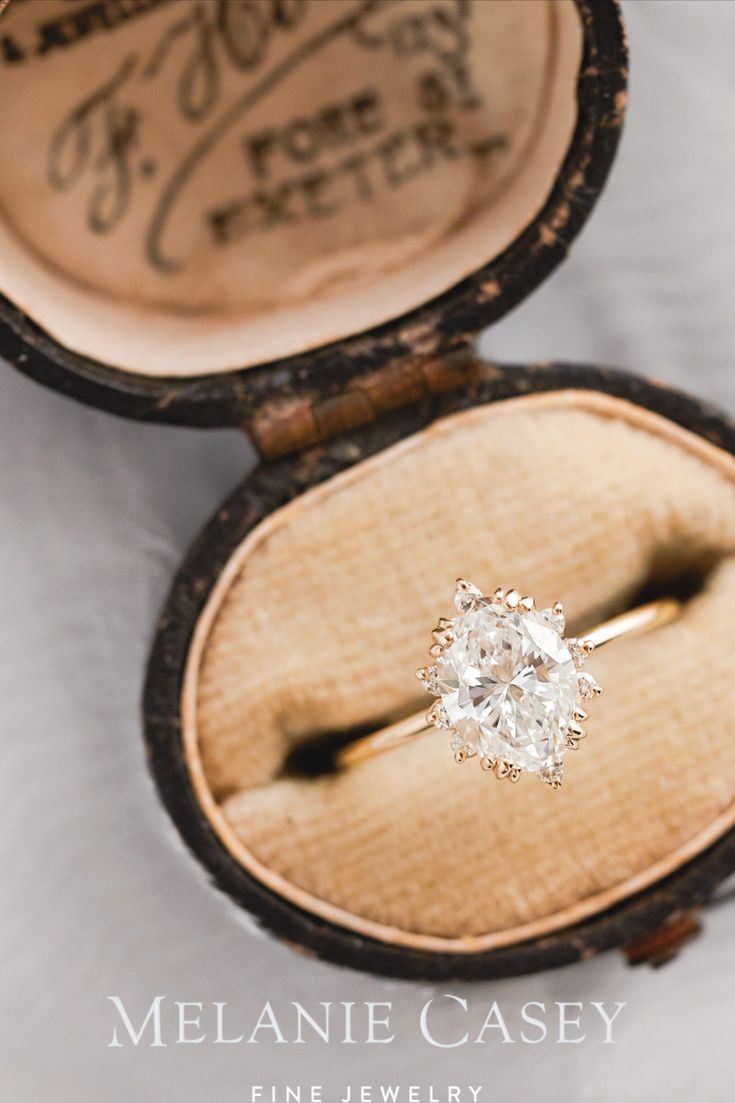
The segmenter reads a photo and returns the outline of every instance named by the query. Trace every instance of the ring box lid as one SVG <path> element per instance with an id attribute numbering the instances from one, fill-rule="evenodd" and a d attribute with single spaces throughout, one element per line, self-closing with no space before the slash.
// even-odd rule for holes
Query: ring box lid
<path id="1" fill-rule="evenodd" d="M 618 7 L 608 0 L 495 0 L 477 5 L 460 0 L 260 0 L 252 4 L 155 3 L 60 6 L 48 0 L 10 2 L 0 20 L 0 158 L 0 353 L 23 372 L 77 399 L 125 416 L 202 426 L 246 425 L 264 450 L 303 446 L 314 432 L 290 421 L 284 437 L 266 441 L 274 415 L 354 392 L 355 384 L 387 370 L 379 389 L 396 387 L 389 369 L 400 362 L 425 363 L 454 349 L 513 308 L 560 263 L 600 192 L 615 152 L 625 103 L 626 53 Z"/>

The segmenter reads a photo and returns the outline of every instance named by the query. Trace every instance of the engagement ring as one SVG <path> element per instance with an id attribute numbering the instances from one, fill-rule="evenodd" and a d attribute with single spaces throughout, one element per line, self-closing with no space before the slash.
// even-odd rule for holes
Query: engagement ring
<path id="1" fill-rule="evenodd" d="M 491 771 L 498 778 L 517 782 L 525 771 L 557 790 L 561 787 L 566 751 L 577 749 L 585 736 L 586 706 L 603 691 L 593 676 L 581 669 L 594 649 L 622 637 L 641 634 L 672 621 L 682 608 L 679 601 L 666 597 L 627 611 L 576 638 L 566 638 L 562 603 L 538 610 L 532 598 L 523 596 L 519 591 L 498 589 L 489 597 L 469 582 L 458 579 L 454 599 L 458 615 L 452 619 L 441 618 L 433 632 L 432 664 L 416 671 L 421 684 L 437 699 L 427 715 L 423 712 L 394 723 L 341 749 L 337 759 L 339 766 L 348 766 L 413 741 L 435 728 L 446 732 L 457 764 L 476 757 L 484 770 Z"/>

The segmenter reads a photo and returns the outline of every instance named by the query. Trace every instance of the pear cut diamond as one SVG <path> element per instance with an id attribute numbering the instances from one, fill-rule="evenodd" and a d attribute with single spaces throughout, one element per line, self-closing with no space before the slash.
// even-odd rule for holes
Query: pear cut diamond
<path id="1" fill-rule="evenodd" d="M 541 612 L 507 610 L 491 604 L 478 604 L 452 621 L 452 640 L 436 661 L 436 690 L 452 729 L 460 735 L 464 745 L 483 758 L 503 762 L 533 773 L 541 773 L 559 765 L 565 751 L 565 735 L 579 699 L 578 671 L 572 654 L 555 625 Z"/>

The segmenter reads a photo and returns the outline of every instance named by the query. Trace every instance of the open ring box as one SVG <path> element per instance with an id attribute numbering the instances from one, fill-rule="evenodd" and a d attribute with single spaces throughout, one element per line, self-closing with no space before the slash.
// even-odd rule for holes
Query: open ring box
<path id="1" fill-rule="evenodd" d="M 735 688 L 729 651 L 735 601 L 735 432 L 722 417 L 687 397 L 634 377 L 593 367 L 499 365 L 481 361 L 470 345 L 476 333 L 515 306 L 561 261 L 603 185 L 617 142 L 625 100 L 625 47 L 618 9 L 606 0 L 313 2 L 67 4 L 11 2 L 0 22 L 0 220 L 1 354 L 23 372 L 75 398 L 130 417 L 190 425 L 243 428 L 263 462 L 217 511 L 178 572 L 153 645 L 145 696 L 145 736 L 158 789 L 180 832 L 215 884 L 280 936 L 330 960 L 407 977 L 487 977 L 561 964 L 634 941 L 641 956 L 660 956 L 692 927 L 683 917 L 735 869 Z M 325 740 L 360 736 L 422 705 L 414 670 L 425 662 L 431 625 L 447 613 L 458 574 L 486 588 L 515 586 L 548 604 L 562 598 L 572 628 L 583 629 L 657 591 L 686 594 L 683 617 L 647 636 L 621 641 L 596 657 L 594 672 L 606 689 L 559 794 L 525 777 L 518 786 L 497 783 L 470 763 L 458 769 L 441 734 L 337 774 L 324 765 Z"/>

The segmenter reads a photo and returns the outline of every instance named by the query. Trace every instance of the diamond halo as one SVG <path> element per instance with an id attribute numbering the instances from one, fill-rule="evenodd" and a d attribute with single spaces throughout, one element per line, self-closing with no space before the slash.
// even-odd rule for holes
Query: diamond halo
<path id="1" fill-rule="evenodd" d="M 464 579 L 458 579 L 455 594 L 456 618 L 441 618 L 433 633 L 432 664 L 417 671 L 417 678 L 436 699 L 426 722 L 448 732 L 457 764 L 477 756 L 483 768 L 516 783 L 526 771 L 557 790 L 561 787 L 566 750 L 577 749 L 585 733 L 581 725 L 588 717 L 582 705 L 603 692 L 593 677 L 580 670 L 594 646 L 591 640 L 567 638 L 562 604 L 537 611 L 533 600 L 514 589 L 498 589 L 489 597 Z"/>

